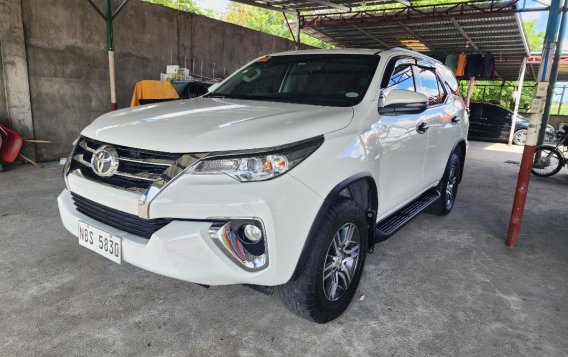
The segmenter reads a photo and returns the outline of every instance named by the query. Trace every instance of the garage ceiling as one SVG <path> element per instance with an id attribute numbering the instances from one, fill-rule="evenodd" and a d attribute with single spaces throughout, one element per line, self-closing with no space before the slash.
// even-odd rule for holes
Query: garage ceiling
<path id="1" fill-rule="evenodd" d="M 497 1 L 442 2 L 436 5 L 421 5 L 420 1 L 413 0 L 389 1 L 317 1 L 259 0 L 237 0 L 236 2 L 273 9 L 273 10 L 300 14 L 301 27 L 305 33 L 340 47 L 369 48 L 384 49 L 394 47 L 405 47 L 443 60 L 447 54 L 460 52 L 471 53 L 494 54 L 496 61 L 498 78 L 504 80 L 517 80 L 523 58 L 530 55 L 519 13 L 527 11 L 547 11 L 545 7 L 532 9 L 520 8 L 520 0 Z M 535 80 L 538 69 L 538 63 L 534 61 L 528 63 L 526 80 Z M 561 66 L 558 80 L 568 80 L 568 68 Z"/>

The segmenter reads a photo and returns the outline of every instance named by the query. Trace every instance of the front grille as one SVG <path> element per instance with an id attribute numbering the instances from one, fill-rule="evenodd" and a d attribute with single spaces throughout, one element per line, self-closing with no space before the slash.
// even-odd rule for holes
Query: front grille
<path id="1" fill-rule="evenodd" d="M 132 234 L 149 239 L 151 235 L 171 222 L 173 219 L 143 219 L 136 216 L 101 205 L 76 194 L 72 193 L 72 198 L 76 207 L 77 211 L 85 215 L 102 223 Z"/>
<path id="2" fill-rule="evenodd" d="M 101 177 L 93 172 L 91 164 L 91 159 L 94 151 L 106 144 L 89 138 L 81 137 L 79 142 L 72 157 L 73 159 L 70 167 L 70 171 L 78 169 L 83 176 L 91 180 L 99 182 L 115 187 L 137 192 L 142 192 L 146 189 L 154 182 L 178 159 L 180 155 L 149 151 L 113 145 L 119 156 L 119 163 L 118 170 L 112 177 Z"/>

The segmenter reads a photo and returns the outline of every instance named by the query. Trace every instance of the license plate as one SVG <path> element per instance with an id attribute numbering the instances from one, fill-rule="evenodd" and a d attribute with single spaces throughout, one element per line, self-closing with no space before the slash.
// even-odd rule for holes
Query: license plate
<path id="1" fill-rule="evenodd" d="M 114 236 L 95 227 L 89 225 L 79 220 L 79 244 L 119 264 L 121 263 L 121 238 Z"/>

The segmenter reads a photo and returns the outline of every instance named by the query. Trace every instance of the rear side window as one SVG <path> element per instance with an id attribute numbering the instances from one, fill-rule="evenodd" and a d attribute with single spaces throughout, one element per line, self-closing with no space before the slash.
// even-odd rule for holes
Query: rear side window
<path id="1" fill-rule="evenodd" d="M 445 91 L 438 79 L 436 74 L 432 69 L 423 67 L 416 67 L 417 74 L 419 85 L 417 91 L 427 96 L 428 97 L 429 105 L 435 105 L 443 103 L 445 99 Z"/>

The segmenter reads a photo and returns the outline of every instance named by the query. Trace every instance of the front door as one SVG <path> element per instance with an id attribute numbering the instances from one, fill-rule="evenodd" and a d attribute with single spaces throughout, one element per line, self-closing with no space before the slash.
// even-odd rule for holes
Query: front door
<path id="1" fill-rule="evenodd" d="M 380 178 L 379 189 L 379 207 L 378 214 L 379 218 L 391 213 L 421 193 L 423 186 L 423 167 L 428 139 L 428 132 L 419 133 L 419 128 L 424 119 L 423 114 L 402 114 L 398 115 L 383 115 L 377 123 L 378 127 L 380 149 L 377 160 L 381 163 L 375 167 L 378 172 L 373 173 Z M 392 89 L 416 91 L 413 69 L 415 66 L 406 59 L 398 59 L 390 74 L 386 74 L 388 81 L 384 80 L 382 88 L 384 96 Z"/>

